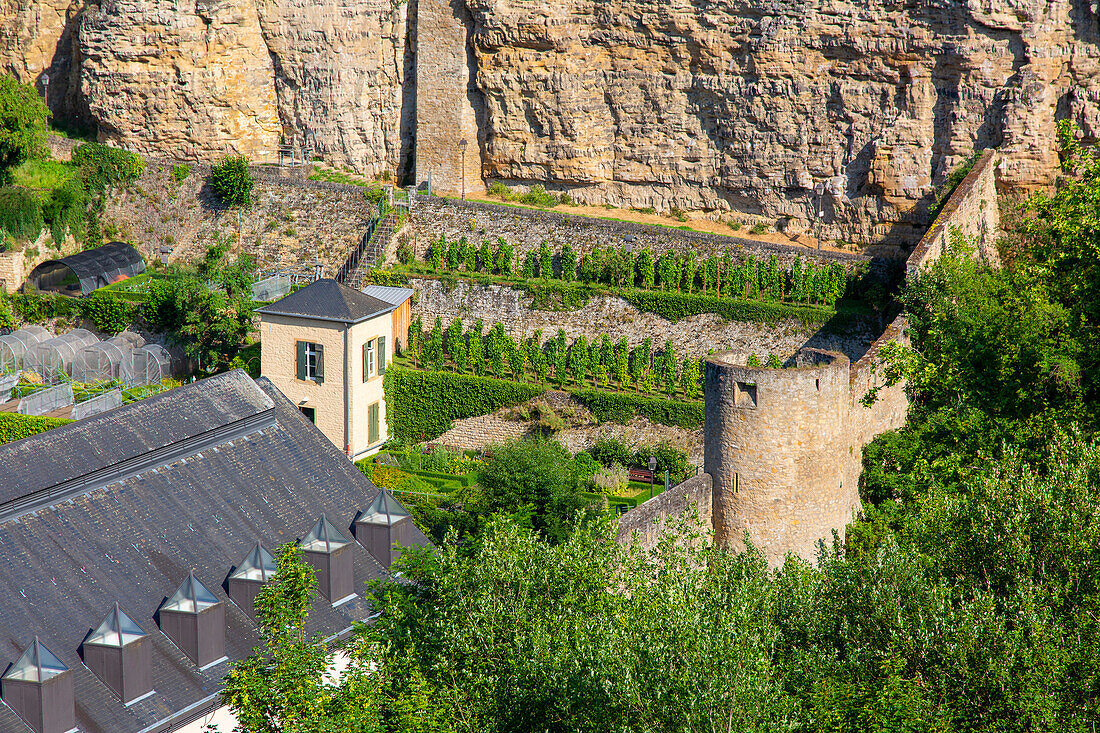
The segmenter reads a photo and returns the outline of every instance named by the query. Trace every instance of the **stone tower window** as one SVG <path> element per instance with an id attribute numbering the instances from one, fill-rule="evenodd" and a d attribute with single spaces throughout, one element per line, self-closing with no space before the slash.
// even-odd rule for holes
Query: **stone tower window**
<path id="1" fill-rule="evenodd" d="M 748 409 L 755 409 L 757 406 L 757 387 L 755 383 L 737 382 L 735 388 L 735 406 Z"/>

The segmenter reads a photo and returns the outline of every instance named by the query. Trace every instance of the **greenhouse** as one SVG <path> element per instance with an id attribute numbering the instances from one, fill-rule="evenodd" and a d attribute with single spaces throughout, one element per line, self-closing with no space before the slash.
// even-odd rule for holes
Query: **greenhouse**
<path id="1" fill-rule="evenodd" d="M 74 420 L 78 420 L 121 406 L 123 402 L 121 390 L 115 389 L 80 403 L 74 405 L 70 418 Z"/>
<path id="2" fill-rule="evenodd" d="M 67 333 L 35 344 L 26 352 L 23 362 L 23 371 L 38 373 L 44 382 L 52 383 L 71 375 L 74 363 L 84 349 L 98 342 L 97 336 L 84 329 L 75 329 Z"/>
<path id="3" fill-rule="evenodd" d="M 103 246 L 71 255 L 60 259 L 43 262 L 32 271 L 27 280 L 28 285 L 38 290 L 60 292 L 74 297 L 86 295 L 100 288 L 145 272 L 145 264 L 139 253 L 131 246 L 122 242 L 112 242 Z"/>
<path id="4" fill-rule="evenodd" d="M 17 406 L 17 412 L 24 415 L 41 416 L 74 404 L 74 395 L 71 384 L 66 383 L 39 391 L 22 398 Z"/>
<path id="5" fill-rule="evenodd" d="M 71 372 L 74 381 L 87 383 L 101 381 L 110 381 L 120 379 L 123 365 L 135 347 L 143 346 L 143 341 L 116 336 L 109 339 L 95 343 L 83 349 L 76 357 Z"/>
<path id="6" fill-rule="evenodd" d="M 273 301 L 286 295 L 290 292 L 291 284 L 291 279 L 289 275 L 285 274 L 277 274 L 257 282 L 252 287 L 252 297 L 253 301 L 268 302 Z"/>
<path id="7" fill-rule="evenodd" d="M 9 334 L 0 336 L 0 373 L 17 373 L 22 371 L 24 357 L 29 348 L 53 337 L 44 327 L 36 325 L 28 325 Z"/>
<path id="8" fill-rule="evenodd" d="M 158 384 L 163 380 L 171 376 L 172 370 L 172 356 L 162 345 L 150 344 L 132 349 L 122 363 L 122 368 L 120 372 L 120 379 L 127 387 L 131 387 Z"/>

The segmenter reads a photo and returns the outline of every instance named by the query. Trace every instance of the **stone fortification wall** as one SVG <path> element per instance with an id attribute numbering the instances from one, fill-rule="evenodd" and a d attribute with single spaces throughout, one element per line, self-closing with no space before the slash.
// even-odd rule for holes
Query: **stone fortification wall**
<path id="1" fill-rule="evenodd" d="M 712 480 L 710 475 L 703 473 L 684 482 L 634 508 L 619 518 L 617 536 L 620 542 L 628 543 L 636 538 L 640 548 L 647 550 L 656 547 L 662 534 L 679 520 L 688 518 L 694 510 L 705 528 L 711 524 Z"/>
<path id="2" fill-rule="evenodd" d="M 815 250 L 799 246 L 774 244 L 743 238 L 658 226 L 567 214 L 559 212 L 433 197 L 417 196 L 415 211 L 408 225 L 406 236 L 418 258 L 423 258 L 433 242 L 438 241 L 442 233 L 450 243 L 463 236 L 476 245 L 487 239 L 495 247 L 499 236 L 515 248 L 517 253 L 524 253 L 546 241 L 556 254 L 567 241 L 580 254 L 586 253 L 596 246 L 631 246 L 636 253 L 648 246 L 655 255 L 671 249 L 680 253 L 693 252 L 700 258 L 730 250 L 734 257 L 752 255 L 762 259 L 774 253 L 786 267 L 797 257 L 823 264 L 836 261 L 851 267 L 871 260 L 863 254 Z M 875 261 L 874 266 L 886 266 L 881 261 Z"/>
<path id="3" fill-rule="evenodd" d="M 997 201 L 997 180 L 998 156 L 995 150 L 985 150 L 965 178 L 959 184 L 906 261 L 907 274 L 915 274 L 922 266 L 938 260 L 954 231 L 975 240 L 979 254 L 994 266 L 999 266 L 999 254 L 995 244 L 1000 225 Z"/>
<path id="4" fill-rule="evenodd" d="M 621 298 L 609 295 L 591 298 L 583 307 L 569 311 L 532 309 L 530 293 L 505 286 L 460 282 L 450 287 L 437 279 L 413 279 L 409 284 L 418 292 L 412 311 L 421 318 L 425 327 L 430 328 L 438 315 L 445 325 L 458 317 L 468 328 L 480 317 L 487 328 L 500 321 L 512 338 L 525 339 L 541 329 L 544 339 L 554 335 L 560 327 L 571 341 L 582 335 L 590 339 L 606 334 L 616 342 L 624 336 L 632 347 L 651 337 L 655 349 L 669 340 L 681 358 L 686 355 L 700 357 L 712 351 L 737 351 L 758 354 L 762 359 L 772 352 L 785 360 L 806 344 L 840 351 L 857 360 L 874 339 L 878 326 L 876 318 L 852 319 L 841 332 L 834 333 L 791 319 L 772 325 L 727 320 L 716 314 L 700 314 L 672 322 L 655 314 L 641 311 Z"/>
<path id="5" fill-rule="evenodd" d="M 774 565 L 780 563 L 788 552 L 813 558 L 819 541 L 834 527 L 841 531 L 859 506 L 858 476 L 849 476 L 843 459 L 849 444 L 849 359 L 838 353 L 807 349 L 800 351 L 791 369 L 748 368 L 741 357 L 730 353 L 707 359 L 705 382 L 704 470 L 714 478 L 713 524 L 717 543 L 738 548 L 746 532 Z"/>
<path id="6" fill-rule="evenodd" d="M 736 547 L 746 531 L 772 563 L 779 564 L 788 551 L 812 560 L 819 541 L 827 540 L 834 529 L 843 537 L 844 528 L 861 506 L 858 489 L 863 447 L 879 433 L 905 425 L 908 403 L 903 384 L 885 387 L 881 349 L 893 340 L 907 346 L 906 319 L 900 314 L 854 364 L 842 355 L 804 348 L 796 357 L 792 369 L 750 368 L 744 365 L 744 354 L 721 354 L 706 360 L 704 466 L 714 479 L 714 525 L 716 542 Z M 980 255 L 997 266 L 996 236 L 999 230 L 995 152 L 986 151 L 949 199 L 906 263 L 911 276 L 940 257 L 953 229 L 977 240 Z M 872 388 L 878 390 L 873 404 L 864 404 L 864 398 Z"/>

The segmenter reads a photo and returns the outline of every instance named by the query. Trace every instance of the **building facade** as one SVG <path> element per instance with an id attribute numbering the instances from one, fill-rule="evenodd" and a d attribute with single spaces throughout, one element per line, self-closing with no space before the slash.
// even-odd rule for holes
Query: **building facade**
<path id="1" fill-rule="evenodd" d="M 403 345 L 408 334 L 395 332 L 395 315 L 408 310 L 409 291 L 390 287 L 386 300 L 354 290 L 329 279 L 322 279 L 260 310 L 261 373 L 274 384 L 345 454 L 354 459 L 372 452 L 388 439 L 383 377 L 396 345 Z"/>

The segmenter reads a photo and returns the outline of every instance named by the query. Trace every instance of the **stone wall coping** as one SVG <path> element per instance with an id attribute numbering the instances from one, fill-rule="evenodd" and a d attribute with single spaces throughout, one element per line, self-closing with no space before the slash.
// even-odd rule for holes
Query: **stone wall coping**
<path id="1" fill-rule="evenodd" d="M 807 256 L 838 261 L 861 262 L 873 260 L 872 256 L 860 253 L 837 252 L 828 250 L 810 250 L 792 245 L 786 245 L 706 232 L 680 229 L 676 227 L 634 222 L 627 222 L 597 217 L 480 201 L 461 200 L 448 197 L 418 195 L 417 199 L 433 203 L 489 212 L 506 212 L 512 215 L 549 219 L 555 223 L 570 223 L 603 228 L 623 234 L 637 233 L 650 234 L 657 232 L 665 234 L 671 233 L 689 240 L 723 243 L 733 247 L 762 249 L 781 253 Z"/>
<path id="2" fill-rule="evenodd" d="M 987 149 L 981 155 L 970 171 L 954 190 L 930 226 L 909 256 L 906 261 L 907 271 L 911 271 L 923 264 L 932 249 L 955 212 L 971 195 L 979 180 L 985 173 L 987 168 L 994 164 L 996 153 L 995 149 Z"/>
<path id="3" fill-rule="evenodd" d="M 823 371 L 841 368 L 848 368 L 850 361 L 846 355 L 837 351 L 819 349 L 808 347 L 799 350 L 795 358 L 805 353 L 827 356 L 829 360 L 821 363 L 811 364 L 796 364 L 779 368 L 763 366 L 759 367 L 751 367 L 745 364 L 746 356 L 742 353 L 732 352 L 721 352 L 707 356 L 705 361 L 723 369 L 732 367 L 746 373 L 775 374 L 782 373 Z"/>
<path id="4" fill-rule="evenodd" d="M 628 511 L 617 519 L 617 538 L 621 541 L 627 540 L 634 531 L 641 533 L 646 527 L 659 519 L 664 519 L 680 514 L 693 503 L 697 503 L 704 494 L 709 501 L 713 483 L 712 477 L 709 473 L 701 472 L 696 475 Z M 700 515 L 705 514 L 700 506 Z"/>

